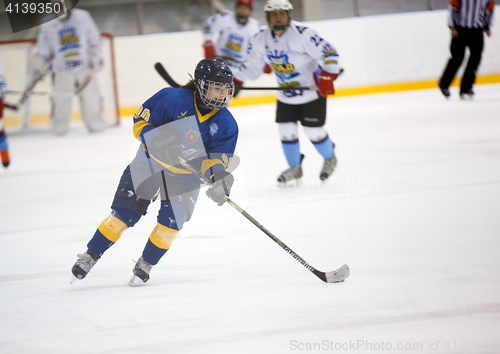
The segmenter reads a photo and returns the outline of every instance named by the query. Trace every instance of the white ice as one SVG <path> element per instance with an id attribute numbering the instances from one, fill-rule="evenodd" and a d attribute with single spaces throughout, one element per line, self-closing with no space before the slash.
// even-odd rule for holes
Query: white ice
<path id="1" fill-rule="evenodd" d="M 134 288 L 127 286 L 134 264 L 156 222 L 158 202 L 151 205 L 148 214 L 107 251 L 86 279 L 69 284 L 71 267 L 102 219 L 106 218 L 120 175 L 137 147 L 131 132 L 132 119 L 125 119 L 120 127 L 98 134 L 88 134 L 82 127 L 73 127 L 69 135 L 61 138 L 44 133 L 10 136 L 11 167 L 0 170 L 0 353 L 297 353 L 301 352 L 500 353 L 500 85 L 477 85 L 475 100 L 463 102 L 455 96 L 448 102 L 435 90 L 329 99 L 327 129 L 337 145 L 338 169 L 325 186 L 318 179 L 322 160 L 302 134 L 305 177 L 300 188 L 277 189 L 275 178 L 286 166 L 274 120 L 275 104 L 231 109 L 241 128 L 237 154 L 242 158 L 231 197 L 274 234 L 318 270 L 330 271 L 348 263 L 352 275 L 342 284 L 323 283 L 229 205 L 218 207 L 202 194 L 194 215 L 165 257 L 153 269 L 150 282 Z"/>

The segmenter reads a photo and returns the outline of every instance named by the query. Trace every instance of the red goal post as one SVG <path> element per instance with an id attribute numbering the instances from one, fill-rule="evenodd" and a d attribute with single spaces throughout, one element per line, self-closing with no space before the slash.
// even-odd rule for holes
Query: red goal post
<path id="1" fill-rule="evenodd" d="M 21 40 L 14 40 L 0 41 L 0 55 L 3 65 L 3 74 L 6 79 L 9 91 L 3 102 L 15 106 L 20 100 L 23 92 L 31 81 L 32 60 L 36 50 L 36 39 L 23 39 Z M 52 83 L 51 75 L 46 75 L 35 87 L 32 94 L 17 111 L 10 109 L 4 109 L 4 123 L 7 129 L 20 130 L 26 130 L 33 126 L 48 127 L 50 118 Z M 118 90 L 115 55 L 114 40 L 113 35 L 106 33 L 101 33 L 102 41 L 101 49 L 104 60 L 104 68 L 97 73 L 103 115 L 110 125 L 118 125 L 120 121 Z M 80 121 L 80 109 L 79 102 L 75 94 L 72 107 L 72 121 Z"/>

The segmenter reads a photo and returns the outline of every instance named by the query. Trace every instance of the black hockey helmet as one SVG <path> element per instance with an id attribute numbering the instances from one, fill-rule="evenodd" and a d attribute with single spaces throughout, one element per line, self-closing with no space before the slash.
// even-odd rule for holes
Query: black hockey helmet
<path id="1" fill-rule="evenodd" d="M 198 64 L 195 70 L 194 77 L 195 83 L 200 95 L 202 102 L 210 109 L 220 109 L 228 105 L 234 94 L 234 84 L 233 75 L 230 69 L 224 61 L 220 59 L 203 59 Z"/>

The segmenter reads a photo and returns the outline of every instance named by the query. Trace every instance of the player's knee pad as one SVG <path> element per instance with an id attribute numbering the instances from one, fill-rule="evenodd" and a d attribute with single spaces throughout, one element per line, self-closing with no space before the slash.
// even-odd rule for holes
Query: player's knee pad
<path id="1" fill-rule="evenodd" d="M 158 222 L 154 229 L 151 233 L 149 239 L 155 246 L 161 249 L 169 249 L 173 242 L 179 231 L 175 229 L 167 227 L 159 223 Z"/>
<path id="2" fill-rule="evenodd" d="M 102 235 L 103 235 L 109 240 L 113 242 L 117 242 L 123 232 L 128 228 L 126 224 L 121 220 L 112 212 L 107 218 L 102 221 L 98 228 Z"/>
<path id="3" fill-rule="evenodd" d="M 115 207 L 111 213 L 125 223 L 128 228 L 133 227 L 139 220 L 142 216 L 143 215 L 136 212 L 121 208 L 117 207 Z"/>
<path id="4" fill-rule="evenodd" d="M 298 128 L 297 123 L 293 122 L 286 122 L 284 123 L 278 123 L 278 127 L 281 141 L 294 141 L 298 140 Z"/>
<path id="5" fill-rule="evenodd" d="M 310 140 L 310 141 L 314 143 L 318 143 L 324 140 L 328 135 L 326 131 L 323 126 L 319 127 L 308 127 L 304 126 L 303 128 L 306 135 Z"/>

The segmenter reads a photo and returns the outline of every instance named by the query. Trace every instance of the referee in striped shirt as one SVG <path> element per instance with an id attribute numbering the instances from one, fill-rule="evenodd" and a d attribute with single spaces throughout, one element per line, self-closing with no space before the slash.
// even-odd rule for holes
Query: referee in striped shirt
<path id="1" fill-rule="evenodd" d="M 441 78 L 439 84 L 439 88 L 447 99 L 450 95 L 449 87 L 458 69 L 463 61 L 466 47 L 469 47 L 470 55 L 461 83 L 460 90 L 460 96 L 462 99 L 471 98 L 474 94 L 472 89 L 478 67 L 480 63 L 484 44 L 483 30 L 489 38 L 491 34 L 491 27 L 495 3 L 493 0 L 451 0 L 449 7 L 449 19 L 448 23 L 451 30 L 451 57 Z"/>

